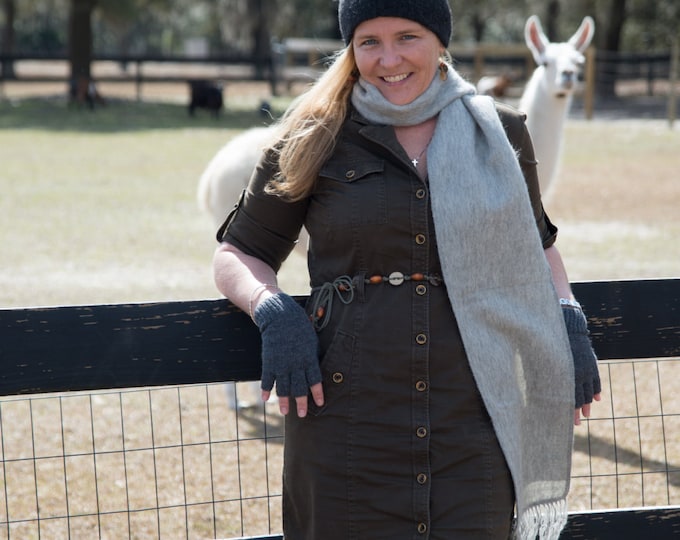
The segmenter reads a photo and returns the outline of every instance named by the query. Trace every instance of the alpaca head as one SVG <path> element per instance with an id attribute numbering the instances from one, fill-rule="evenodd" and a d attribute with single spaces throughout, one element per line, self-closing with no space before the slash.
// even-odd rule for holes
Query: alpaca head
<path id="1" fill-rule="evenodd" d="M 548 87 L 549 93 L 555 97 L 560 98 L 569 97 L 573 92 L 585 60 L 583 53 L 588 47 L 594 34 L 594 20 L 588 16 L 584 18 L 578 30 L 567 42 L 559 43 L 551 43 L 543 32 L 538 16 L 532 15 L 527 21 L 525 28 L 525 40 L 538 66 L 544 70 L 544 82 Z"/>

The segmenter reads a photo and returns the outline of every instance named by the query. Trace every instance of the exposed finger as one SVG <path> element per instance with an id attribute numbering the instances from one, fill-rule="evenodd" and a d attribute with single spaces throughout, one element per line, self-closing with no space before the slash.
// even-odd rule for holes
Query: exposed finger
<path id="1" fill-rule="evenodd" d="M 323 387 L 321 383 L 317 383 L 310 387 L 311 393 L 315 404 L 320 407 L 324 405 L 324 400 Z"/>
<path id="2" fill-rule="evenodd" d="M 289 397 L 287 396 L 279 396 L 279 409 L 281 414 L 283 415 L 287 415 L 289 411 Z"/>
<path id="3" fill-rule="evenodd" d="M 307 415 L 308 401 L 306 394 L 305 396 L 295 397 L 297 412 L 298 417 L 303 418 Z"/>
<path id="4" fill-rule="evenodd" d="M 590 403 L 583 405 L 582 410 L 583 417 L 588 418 L 590 417 L 591 406 Z"/>

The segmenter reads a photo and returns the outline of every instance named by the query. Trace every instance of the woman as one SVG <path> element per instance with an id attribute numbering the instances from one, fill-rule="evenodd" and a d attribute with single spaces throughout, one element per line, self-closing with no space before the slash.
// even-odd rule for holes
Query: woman
<path id="1" fill-rule="evenodd" d="M 346 46 L 326 73 L 283 117 L 278 144 L 266 152 L 236 208 L 219 230 L 214 273 L 219 290 L 253 317 L 262 334 L 262 390 L 266 401 L 275 382 L 281 412 L 286 416 L 283 505 L 284 535 L 287 540 L 408 539 L 506 539 L 512 534 L 521 539 L 556 539 L 565 522 L 573 426 L 600 395 L 599 378 L 583 315 L 574 299 L 555 242 L 556 230 L 542 210 L 531 144 L 521 115 L 480 96 L 446 62 L 452 17 L 446 0 L 407 1 L 341 0 L 338 18 Z M 310 235 L 308 261 L 313 293 L 305 310 L 277 287 L 276 273 L 304 224 Z"/>

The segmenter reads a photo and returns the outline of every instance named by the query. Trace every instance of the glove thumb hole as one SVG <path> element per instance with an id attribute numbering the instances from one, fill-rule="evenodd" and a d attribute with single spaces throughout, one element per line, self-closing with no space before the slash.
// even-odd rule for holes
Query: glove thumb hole
<path id="1" fill-rule="evenodd" d="M 261 381 L 261 389 L 266 391 L 270 391 L 273 389 L 274 383 L 274 377 L 272 374 L 263 372 L 262 374 Z"/>
<path id="2" fill-rule="evenodd" d="M 575 408 L 579 409 L 580 408 L 585 404 L 585 399 L 583 389 L 577 386 L 575 394 Z"/>
<path id="3" fill-rule="evenodd" d="M 593 382 L 593 395 L 601 393 L 602 390 L 601 385 L 601 381 L 599 377 L 596 377 Z"/>

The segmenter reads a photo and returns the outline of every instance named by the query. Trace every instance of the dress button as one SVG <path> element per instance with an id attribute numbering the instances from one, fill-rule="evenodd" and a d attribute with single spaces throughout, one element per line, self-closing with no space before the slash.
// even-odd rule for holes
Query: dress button
<path id="1" fill-rule="evenodd" d="M 415 339 L 417 344 L 422 345 L 424 345 L 426 342 L 427 344 L 427 337 L 425 334 L 421 333 L 417 335 Z"/>
<path id="2" fill-rule="evenodd" d="M 426 294 L 427 292 L 427 288 L 425 285 L 421 284 L 417 285 L 415 290 L 418 295 L 422 296 Z"/>
<path id="3" fill-rule="evenodd" d="M 428 478 L 426 474 L 422 473 L 421 473 L 417 475 L 416 479 L 418 483 L 418 484 L 423 485 L 426 483 L 427 483 Z"/>
<path id="4" fill-rule="evenodd" d="M 426 523 L 422 523 L 422 522 L 417 525 L 417 529 L 418 533 L 423 534 L 425 534 L 426 533 L 428 528 Z"/>
<path id="5" fill-rule="evenodd" d="M 344 378 L 343 374 L 339 372 L 335 372 L 332 376 L 332 381 L 335 383 L 342 383 L 344 379 Z"/>
<path id="6" fill-rule="evenodd" d="M 425 381 L 419 380 L 418 382 L 417 380 L 415 387 L 417 391 L 422 392 L 426 390 L 427 388 L 427 384 Z"/>
<path id="7" fill-rule="evenodd" d="M 425 244 L 426 240 L 426 236 L 423 234 L 417 234 L 415 237 L 415 241 L 418 245 L 422 245 Z"/>
<path id="8" fill-rule="evenodd" d="M 421 199 L 425 198 L 426 194 L 426 190 L 424 188 L 420 188 L 416 190 L 415 195 L 417 199 Z"/>
<path id="9" fill-rule="evenodd" d="M 354 178 L 356 174 L 355 170 L 348 170 L 345 175 L 347 179 L 351 179 Z"/>
<path id="10" fill-rule="evenodd" d="M 418 427 L 416 431 L 417 437 L 421 438 L 425 438 L 427 435 L 427 429 L 424 427 Z"/>

